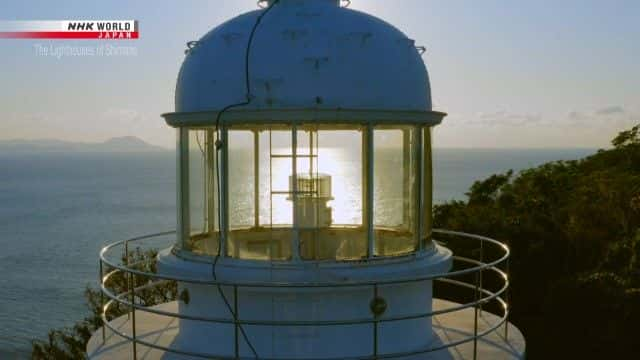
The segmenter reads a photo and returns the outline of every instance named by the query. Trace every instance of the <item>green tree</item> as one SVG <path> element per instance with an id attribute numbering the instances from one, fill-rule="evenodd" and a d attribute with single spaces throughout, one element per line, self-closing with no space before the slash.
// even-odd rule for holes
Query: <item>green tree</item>
<path id="1" fill-rule="evenodd" d="M 578 161 L 553 162 L 515 174 L 511 172 L 495 175 L 472 184 L 467 201 L 456 201 L 434 206 L 434 224 L 439 227 L 482 234 L 508 242 L 512 248 L 511 268 L 512 290 L 512 321 L 522 329 L 527 339 L 527 358 L 626 358 L 637 355 L 637 325 L 640 321 L 640 135 L 640 125 L 620 133 L 612 142 L 614 147 Z"/>

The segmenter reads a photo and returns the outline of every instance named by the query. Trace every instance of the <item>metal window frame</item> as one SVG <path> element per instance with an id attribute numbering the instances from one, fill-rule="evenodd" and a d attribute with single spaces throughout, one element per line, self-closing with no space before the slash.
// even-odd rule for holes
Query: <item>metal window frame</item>
<path id="1" fill-rule="evenodd" d="M 179 230 L 177 239 L 183 249 L 187 249 L 187 240 L 190 236 L 190 220 L 189 167 L 189 133 L 190 129 L 186 128 L 179 128 L 177 132 L 177 150 L 176 154 L 177 166 L 177 185 L 178 189 L 177 194 L 177 227 Z"/>
<path id="2" fill-rule="evenodd" d="M 294 109 L 263 109 L 257 110 L 235 109 L 224 112 L 225 125 L 234 126 L 248 124 L 276 125 L 285 123 L 289 124 L 296 123 L 300 124 L 305 123 L 314 125 L 321 124 L 328 124 L 361 125 L 371 123 L 382 125 L 405 125 L 418 124 L 432 126 L 439 125 L 447 114 L 442 112 L 432 111 L 398 111 L 367 109 Z M 166 113 L 162 115 L 168 125 L 174 127 L 215 127 L 218 111 L 204 111 L 202 112 L 182 112 Z"/>
<path id="3" fill-rule="evenodd" d="M 362 192 L 363 208 L 362 225 L 366 227 L 367 245 L 366 257 L 370 259 L 376 257 L 376 246 L 374 216 L 374 130 L 379 129 L 401 129 L 409 126 L 412 132 L 416 132 L 415 141 L 411 148 L 416 164 L 414 186 L 416 185 L 414 210 L 416 221 L 411 230 L 415 231 L 418 242 L 415 251 L 421 252 L 427 248 L 423 234 L 427 220 L 430 225 L 432 220 L 426 218 L 431 215 L 426 199 L 426 192 L 432 191 L 432 164 L 430 135 L 431 127 L 440 123 L 446 114 L 437 112 L 378 111 L 356 110 L 322 110 L 231 111 L 221 128 L 223 146 L 219 161 L 222 167 L 220 179 L 222 191 L 220 199 L 222 221 L 219 225 L 218 244 L 222 256 L 227 256 L 227 240 L 229 236 L 229 163 L 228 130 L 252 130 L 254 137 L 254 200 L 257 200 L 254 211 L 254 225 L 259 228 L 259 181 L 260 167 L 259 147 L 260 143 L 259 134 L 264 129 L 281 128 L 292 133 L 292 166 L 295 177 L 297 144 L 297 131 L 301 130 L 320 131 L 350 129 L 362 131 Z M 178 171 L 179 175 L 178 208 L 178 228 L 182 229 L 179 241 L 184 245 L 189 236 L 189 170 L 188 161 L 189 131 L 206 129 L 210 131 L 216 127 L 210 122 L 217 112 L 203 112 L 201 113 L 175 113 L 163 115 L 168 123 L 178 128 Z M 299 233 L 297 227 L 294 204 L 293 236 L 291 245 L 292 261 L 314 261 L 302 259 L 300 255 Z M 296 121 L 291 116 L 301 116 Z M 333 118 L 339 115 L 345 117 Z"/>

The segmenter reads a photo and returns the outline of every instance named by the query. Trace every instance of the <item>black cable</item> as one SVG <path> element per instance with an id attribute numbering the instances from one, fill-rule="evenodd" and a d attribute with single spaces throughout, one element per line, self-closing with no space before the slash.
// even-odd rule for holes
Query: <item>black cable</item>
<path id="1" fill-rule="evenodd" d="M 221 193 L 220 178 L 220 166 L 218 153 L 225 145 L 221 139 L 221 122 L 223 114 L 233 108 L 245 106 L 250 104 L 252 100 L 250 77 L 250 59 L 251 47 L 257 29 L 265 15 L 280 1 L 274 0 L 258 17 L 250 33 L 245 53 L 245 74 L 246 100 L 239 103 L 228 105 L 218 112 L 216 119 L 216 138 L 214 156 L 215 166 L 216 184 L 218 195 L 217 199 L 218 221 L 219 230 L 222 230 L 222 217 L 220 197 Z M 224 293 L 220 284 L 216 283 L 217 289 L 227 308 L 233 317 L 234 321 L 238 323 L 238 316 L 230 304 L 229 301 Z M 217 253 L 212 266 L 212 277 L 217 282 L 216 267 L 221 254 L 221 242 L 222 236 L 219 235 Z M 259 359 L 257 352 L 248 337 L 242 325 L 238 324 L 239 329 L 244 339 L 251 350 L 255 358 Z"/>

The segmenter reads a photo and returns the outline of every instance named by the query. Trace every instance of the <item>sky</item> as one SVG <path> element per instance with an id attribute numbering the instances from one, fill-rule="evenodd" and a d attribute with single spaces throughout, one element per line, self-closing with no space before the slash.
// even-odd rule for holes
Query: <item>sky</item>
<path id="1" fill-rule="evenodd" d="M 640 1 L 562 1 L 352 0 L 351 7 L 377 16 L 393 24 L 427 49 L 424 58 L 430 75 L 434 109 L 450 114 L 434 132 L 434 146 L 454 148 L 606 148 L 615 134 L 640 122 Z M 44 56 L 38 53 L 38 47 L 81 46 L 98 46 L 106 43 L 88 40 L 0 40 L 0 139 L 56 139 L 99 143 L 112 137 L 133 135 L 153 144 L 174 147 L 175 131 L 166 125 L 159 114 L 172 111 L 175 83 L 187 40 L 196 40 L 218 24 L 239 14 L 256 8 L 256 0 L 160 1 L 58 1 L 10 0 L 0 4 L 0 20 L 125 19 L 139 19 L 141 39 L 137 40 L 110 42 L 118 52 L 108 56 Z"/>

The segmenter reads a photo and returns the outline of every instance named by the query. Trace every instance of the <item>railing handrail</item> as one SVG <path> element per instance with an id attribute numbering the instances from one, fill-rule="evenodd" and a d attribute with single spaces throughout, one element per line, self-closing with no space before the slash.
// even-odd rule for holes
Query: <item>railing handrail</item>
<path id="1" fill-rule="evenodd" d="M 508 287 L 508 283 L 495 292 L 491 292 L 485 289 L 477 289 L 487 296 L 478 300 L 445 309 L 431 311 L 431 312 L 393 317 L 387 317 L 376 319 L 370 318 L 361 318 L 346 320 L 324 321 L 313 321 L 245 320 L 238 319 L 237 321 L 232 318 L 217 318 L 189 315 L 170 312 L 152 308 L 137 304 L 133 304 L 125 298 L 130 295 L 131 291 L 126 291 L 118 295 L 114 294 L 102 284 L 101 289 L 110 300 L 115 301 L 130 308 L 132 307 L 137 310 L 164 316 L 188 320 L 217 323 L 268 326 L 330 326 L 353 325 L 379 323 L 418 319 L 430 317 L 444 314 L 466 309 L 473 306 L 487 303 L 497 298 L 505 292 Z M 473 286 L 464 282 L 447 279 L 438 279 L 436 280 L 453 284 L 469 288 L 473 288 Z M 134 291 L 142 290 L 167 281 L 166 279 L 160 281 L 135 288 Z"/>
<path id="2" fill-rule="evenodd" d="M 505 340 L 508 334 L 509 303 L 500 296 L 507 294 L 510 283 L 508 273 L 497 267 L 506 261 L 507 268 L 510 251 L 506 245 L 498 241 L 487 237 L 461 232 L 434 229 L 434 233 L 468 238 L 480 241 L 480 260 L 452 255 L 454 260 L 475 266 L 460 270 L 417 277 L 390 279 L 379 281 L 315 282 L 295 283 L 275 282 L 269 283 L 218 281 L 212 279 L 192 278 L 147 272 L 133 269 L 128 265 L 116 264 L 105 256 L 112 249 L 122 244 L 127 251 L 129 243 L 173 234 L 176 231 L 168 231 L 155 234 L 141 236 L 107 245 L 100 251 L 100 286 L 101 292 L 103 329 L 108 328 L 117 335 L 132 342 L 135 350 L 135 343 L 152 348 L 172 353 L 201 358 L 232 359 L 239 359 L 243 357 L 199 353 L 160 346 L 135 337 L 135 314 L 133 317 L 132 336 L 116 328 L 107 320 L 107 312 L 115 302 L 130 308 L 133 315 L 136 310 L 158 315 L 181 319 L 214 323 L 257 326 L 287 327 L 294 326 L 339 326 L 371 324 L 427 318 L 444 314 L 452 313 L 475 307 L 474 335 L 458 340 L 449 342 L 433 347 L 407 352 L 366 356 L 315 359 L 311 358 L 304 360 L 373 359 L 386 359 L 404 357 L 437 351 L 474 341 L 474 360 L 477 354 L 477 341 L 505 324 Z M 136 291 L 151 288 L 169 281 L 218 286 L 232 286 L 237 293 L 237 288 L 305 288 L 314 289 L 332 287 L 375 287 L 385 285 L 393 285 L 424 281 L 438 281 L 474 290 L 476 295 L 473 301 L 423 313 L 389 317 L 374 317 L 327 321 L 277 321 L 240 319 L 236 317 L 224 318 L 215 318 L 187 315 L 138 304 L 134 301 Z M 132 286 L 118 295 L 108 288 L 107 283 L 117 273 L 129 274 L 133 285 L 133 274 L 159 280 L 147 282 L 141 286 Z M 495 323 L 481 332 L 478 331 L 478 309 L 492 301 L 497 301 L 503 313 Z M 502 286 L 497 291 L 491 291 L 482 287 L 482 273 L 486 271 L 495 273 L 502 281 Z M 498 259 L 484 263 L 484 241 L 497 246 L 504 253 Z M 476 273 L 476 285 L 450 278 Z M 105 264 L 114 269 L 105 274 L 102 272 Z M 104 303 L 104 294 L 108 297 L 108 301 Z M 276 360 L 267 358 L 260 357 L 264 360 Z M 134 263 L 138 265 L 146 261 Z"/>
<path id="3" fill-rule="evenodd" d="M 298 282 L 294 283 L 278 282 L 262 282 L 230 281 L 185 277 L 166 274 L 155 274 L 133 269 L 125 265 L 117 264 L 105 257 L 106 252 L 115 247 L 126 243 L 173 234 L 176 231 L 171 231 L 137 237 L 128 240 L 124 240 L 105 246 L 100 253 L 100 258 L 103 263 L 113 268 L 137 275 L 202 285 L 212 285 L 250 287 L 283 288 L 306 288 L 341 287 L 364 287 L 376 285 L 388 285 L 433 280 L 437 278 L 450 277 L 455 277 L 485 270 L 490 267 L 494 267 L 503 262 L 510 256 L 510 250 L 506 245 L 496 240 L 486 237 L 467 233 L 444 230 L 434 229 L 433 232 L 448 235 L 452 235 L 466 237 L 488 242 L 501 248 L 504 252 L 503 256 L 489 263 L 483 263 L 479 266 L 456 271 L 439 273 L 415 277 L 399 278 L 383 280 L 370 280 L 360 281 L 356 280 L 346 281 L 308 282 Z M 363 262 L 374 262 L 377 260 L 363 260 Z M 454 259 L 463 259 L 454 255 Z"/>

